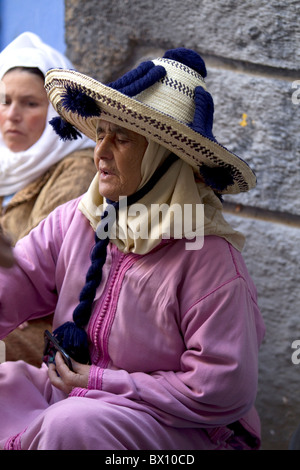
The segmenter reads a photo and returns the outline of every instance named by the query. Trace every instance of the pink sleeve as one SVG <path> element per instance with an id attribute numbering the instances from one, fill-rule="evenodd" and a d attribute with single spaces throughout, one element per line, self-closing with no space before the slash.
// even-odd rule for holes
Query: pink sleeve
<path id="1" fill-rule="evenodd" d="M 60 211 L 53 213 L 28 235 L 20 240 L 13 251 L 17 262 L 13 268 L 9 269 L 0 269 L 0 336 L 4 337 L 13 329 L 21 323 L 26 320 L 43 316 L 52 313 L 55 308 L 57 297 L 55 282 L 55 277 L 56 261 L 58 254 L 61 241 Z"/>
<path id="2" fill-rule="evenodd" d="M 182 426 L 191 423 L 218 425 L 235 421 L 241 417 L 253 406 L 256 396 L 258 360 L 258 348 L 263 331 L 256 328 L 256 319 L 259 314 L 255 301 L 251 296 L 244 280 L 239 276 L 225 284 L 197 302 L 185 314 L 181 326 L 185 341 L 186 349 L 181 358 L 181 368 L 177 371 L 159 370 L 150 374 L 141 372 L 128 373 L 124 370 L 105 370 L 92 366 L 90 376 L 89 386 L 91 390 L 86 392 L 85 396 L 93 395 L 93 390 L 98 389 L 115 395 L 116 403 L 121 396 L 141 403 L 159 419 L 172 426 Z"/>

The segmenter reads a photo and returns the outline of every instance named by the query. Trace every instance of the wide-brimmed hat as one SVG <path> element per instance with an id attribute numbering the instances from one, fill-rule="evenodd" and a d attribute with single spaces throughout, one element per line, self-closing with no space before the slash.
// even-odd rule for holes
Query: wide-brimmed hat
<path id="1" fill-rule="evenodd" d="M 212 98 L 205 85 L 206 70 L 204 61 L 196 52 L 181 48 L 167 51 L 163 57 L 143 62 L 136 68 L 111 84 L 104 84 L 75 70 L 53 69 L 46 74 L 45 87 L 51 102 L 61 118 L 53 120 L 52 124 L 57 133 L 64 139 L 77 138 L 82 133 L 96 141 L 96 128 L 99 118 L 112 122 L 143 135 L 167 148 L 185 161 L 216 191 L 223 194 L 244 192 L 254 187 L 256 183 L 255 175 L 247 163 L 217 142 L 212 132 L 214 107 Z"/>

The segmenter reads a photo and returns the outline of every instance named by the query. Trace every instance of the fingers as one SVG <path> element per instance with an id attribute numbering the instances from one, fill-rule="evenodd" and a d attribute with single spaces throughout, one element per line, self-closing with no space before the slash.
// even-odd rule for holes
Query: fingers
<path id="1" fill-rule="evenodd" d="M 86 388 L 88 384 L 89 374 L 90 370 L 90 366 L 81 364 L 76 362 L 72 360 L 72 364 L 74 372 L 69 369 L 65 363 L 60 353 L 57 351 L 55 358 L 55 365 L 50 363 L 49 368 L 49 378 L 51 382 L 54 386 L 68 394 L 76 387 Z"/>
<path id="2" fill-rule="evenodd" d="M 64 362 L 59 352 L 57 352 L 55 356 L 55 364 L 49 364 L 48 375 L 49 373 L 49 378 L 51 382 L 54 386 L 68 394 L 74 387 L 74 376 L 75 376 L 74 372 L 70 371 L 66 364 Z"/>
<path id="3" fill-rule="evenodd" d="M 69 368 L 64 361 L 62 356 L 60 352 L 57 352 L 55 356 L 55 358 L 56 368 L 59 374 L 63 379 L 65 378 L 67 379 L 73 376 L 74 374 Z"/>

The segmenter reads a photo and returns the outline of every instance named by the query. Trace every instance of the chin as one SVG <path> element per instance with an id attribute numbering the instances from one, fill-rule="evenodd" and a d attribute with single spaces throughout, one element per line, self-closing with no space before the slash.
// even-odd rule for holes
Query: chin
<path id="1" fill-rule="evenodd" d="M 6 145 L 10 151 L 15 152 L 15 153 L 25 151 L 29 149 L 31 147 L 29 146 L 18 144 L 11 144 L 6 143 Z"/>
<path id="2" fill-rule="evenodd" d="M 112 196 L 106 195 L 102 195 L 104 198 L 108 200 L 113 202 L 117 202 L 119 201 L 119 197 Z"/>
<path id="3" fill-rule="evenodd" d="M 104 188 L 102 184 L 100 182 L 99 187 L 99 192 L 101 196 L 109 200 L 113 201 L 117 201 L 119 200 L 119 196 L 117 196 L 114 192 L 109 190 L 108 188 Z"/>
<path id="4" fill-rule="evenodd" d="M 114 202 L 119 200 L 119 197 L 117 197 L 113 194 L 109 193 L 111 192 L 105 191 L 101 191 L 99 187 L 99 192 L 102 197 L 111 201 L 115 201 Z"/>

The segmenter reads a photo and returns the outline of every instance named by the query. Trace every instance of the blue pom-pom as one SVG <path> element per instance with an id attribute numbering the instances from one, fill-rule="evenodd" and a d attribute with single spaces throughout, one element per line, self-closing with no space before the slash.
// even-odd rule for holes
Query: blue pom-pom
<path id="1" fill-rule="evenodd" d="M 205 184 L 213 189 L 217 191 L 222 191 L 226 189 L 226 188 L 234 183 L 233 175 L 229 166 L 223 167 L 210 167 L 204 164 L 199 166 L 199 171 L 204 180 Z"/>
<path id="2" fill-rule="evenodd" d="M 75 140 L 79 137 L 82 138 L 82 135 L 78 132 L 76 128 L 69 123 L 60 117 L 59 116 L 52 118 L 49 122 L 49 123 L 53 128 L 54 130 L 59 136 L 63 141 L 71 140 Z"/>
<path id="3" fill-rule="evenodd" d="M 90 117 L 96 116 L 100 116 L 100 110 L 95 101 L 95 100 L 76 88 L 75 86 L 67 86 L 65 91 L 62 95 L 61 103 L 64 108 L 69 112 L 76 113 L 85 118 Z"/>
<path id="4" fill-rule="evenodd" d="M 134 82 L 145 76 L 155 65 L 152 61 L 146 61 L 141 63 L 138 67 L 126 73 L 121 77 L 115 81 L 108 84 L 107 86 L 108 86 L 119 91 L 122 91 L 122 89 L 130 85 Z"/>
<path id="5" fill-rule="evenodd" d="M 66 322 L 57 328 L 53 333 L 59 343 L 62 347 L 70 356 L 73 359 L 80 363 L 86 364 L 90 362 L 89 353 L 88 343 L 88 339 L 86 331 L 82 328 L 77 326 L 72 322 Z"/>
<path id="6" fill-rule="evenodd" d="M 198 53 L 192 50 L 184 48 L 177 48 L 175 49 L 171 49 L 165 52 L 164 57 L 181 63 L 191 68 L 196 71 L 204 78 L 206 77 L 207 73 L 205 63 L 204 61 Z"/>
<path id="7" fill-rule="evenodd" d="M 124 88 L 119 90 L 124 94 L 130 97 L 134 97 L 140 93 L 153 85 L 166 75 L 166 71 L 164 67 L 160 66 L 154 66 L 149 72 L 146 76 L 141 78 L 135 82 Z"/>

